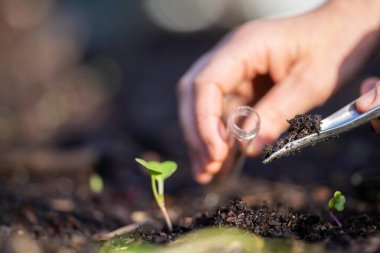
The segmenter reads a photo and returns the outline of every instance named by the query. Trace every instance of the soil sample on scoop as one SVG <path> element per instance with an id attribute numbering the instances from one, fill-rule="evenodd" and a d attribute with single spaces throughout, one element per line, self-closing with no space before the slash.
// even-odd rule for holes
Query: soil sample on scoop
<path id="1" fill-rule="evenodd" d="M 316 133 L 319 134 L 321 127 L 321 122 L 322 118 L 321 115 L 313 115 L 297 114 L 295 117 L 287 121 L 289 124 L 288 134 L 286 137 L 279 139 L 274 145 L 270 144 L 266 145 L 263 151 L 264 155 L 264 159 L 268 158 L 272 154 L 280 149 L 288 143 L 295 140 L 302 138 L 308 135 Z"/>

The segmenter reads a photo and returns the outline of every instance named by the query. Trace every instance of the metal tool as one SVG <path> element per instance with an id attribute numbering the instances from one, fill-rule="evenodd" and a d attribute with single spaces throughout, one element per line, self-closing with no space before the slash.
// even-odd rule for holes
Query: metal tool
<path id="1" fill-rule="evenodd" d="M 328 117 L 321 121 L 321 128 L 320 133 L 314 133 L 288 143 L 265 159 L 262 163 L 266 164 L 276 159 L 282 158 L 311 145 L 328 139 L 333 138 L 342 133 L 350 130 L 370 121 L 380 116 L 380 105 L 375 107 L 367 112 L 361 113 L 357 110 L 355 104 L 356 100 L 353 101 Z"/>

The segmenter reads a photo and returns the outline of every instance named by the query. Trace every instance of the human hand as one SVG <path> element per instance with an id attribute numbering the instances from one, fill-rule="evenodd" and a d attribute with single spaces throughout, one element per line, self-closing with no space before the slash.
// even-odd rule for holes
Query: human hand
<path id="1" fill-rule="evenodd" d="M 275 140 L 287 127 L 286 120 L 298 113 L 303 113 L 316 106 L 323 104 L 333 93 L 339 85 L 350 77 L 366 59 L 377 42 L 376 34 L 379 24 L 378 15 L 368 15 L 374 10 L 380 10 L 372 5 L 379 5 L 379 0 L 368 0 L 364 3 L 360 0 L 352 0 L 349 5 L 345 0 L 335 0 L 315 11 L 304 15 L 285 19 L 255 21 L 243 25 L 230 34 L 215 48 L 199 59 L 181 79 L 179 87 L 180 117 L 186 140 L 189 144 L 194 174 L 197 181 L 201 183 L 208 183 L 220 169 L 229 152 L 229 148 L 226 142 L 226 131 L 222 118 L 232 109 L 239 105 L 255 103 L 254 107 L 261 116 L 261 128 L 259 134 L 247 150 L 248 155 L 254 156 L 260 153 L 264 145 Z M 263 81 L 269 81 L 268 75 L 273 83 Z"/>
<path id="2" fill-rule="evenodd" d="M 378 78 L 372 77 L 374 78 L 369 78 L 364 81 L 361 86 L 361 91 L 359 92 L 363 95 L 356 100 L 356 106 L 359 111 L 361 112 L 365 112 L 372 109 L 373 108 L 380 105 L 380 79 Z M 377 134 L 380 134 L 380 118 L 378 118 L 371 121 L 371 124 Z"/>

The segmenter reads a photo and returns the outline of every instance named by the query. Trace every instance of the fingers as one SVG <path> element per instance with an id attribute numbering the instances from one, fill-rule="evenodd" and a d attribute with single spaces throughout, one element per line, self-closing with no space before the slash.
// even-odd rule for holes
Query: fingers
<path id="1" fill-rule="evenodd" d="M 364 81 L 361 87 L 361 92 L 362 96 L 356 101 L 356 105 L 359 111 L 364 112 L 369 110 L 380 104 L 380 79 L 376 78 L 369 78 Z"/>
<path id="2" fill-rule="evenodd" d="M 200 154 L 194 154 L 191 150 L 192 156 L 191 154 L 192 168 L 193 174 L 196 181 L 201 184 L 205 184 L 211 181 L 212 179 L 212 174 L 204 171 L 203 165 L 201 164 L 204 164 L 202 157 L 205 157 Z"/>
<path id="3" fill-rule="evenodd" d="M 246 102 L 252 98 L 252 92 L 248 92 L 249 82 L 250 78 L 246 71 L 249 68 L 245 65 L 247 61 L 246 54 L 241 54 L 241 50 L 229 43 L 225 43 L 224 47 L 208 57 L 208 63 L 202 71 L 190 73 L 188 80 L 183 80 L 180 98 L 180 113 L 186 138 L 191 147 L 193 156 L 192 158 L 197 160 L 194 164 L 193 170 L 197 181 L 204 183 L 212 179 L 213 175 L 217 173 L 221 169 L 222 165 L 228 154 L 229 147 L 226 142 L 225 134 L 226 130 L 223 121 L 223 117 L 226 109 L 224 105 L 225 98 L 234 93 L 235 99 L 231 100 L 233 104 Z M 187 97 L 189 94 L 191 94 L 191 98 Z M 197 64 L 194 68 L 200 67 Z"/>
<path id="4" fill-rule="evenodd" d="M 196 62 L 193 65 L 181 79 L 178 86 L 179 106 L 179 117 L 185 139 L 189 147 L 189 151 L 193 174 L 196 181 L 203 184 L 208 183 L 212 178 L 212 176 L 204 171 L 204 164 L 209 160 L 206 147 L 199 134 L 194 105 L 196 100 L 195 95 L 194 79 L 199 73 L 208 63 L 212 53 L 211 52 L 204 55 Z M 210 94 L 212 100 L 213 94 Z"/>
<path id="5" fill-rule="evenodd" d="M 206 183 L 211 180 L 213 175 L 219 171 L 222 164 L 228 153 L 228 147 L 225 140 L 224 133 L 225 131 L 222 120 L 223 112 L 223 101 L 227 90 L 226 86 L 234 82 L 238 82 L 242 77 L 237 77 L 236 74 L 239 70 L 234 61 L 225 61 L 221 64 L 213 59 L 213 63 L 209 63 L 214 54 L 213 52 L 204 56 L 193 65 L 180 81 L 179 90 L 179 111 L 181 124 L 184 131 L 185 138 L 189 146 L 195 179 L 201 183 Z M 240 98 L 235 101 L 241 101 Z M 238 89 L 237 93 L 241 92 Z"/>
<path id="6" fill-rule="evenodd" d="M 380 79 L 378 78 L 369 78 L 365 80 L 361 86 L 361 92 L 362 96 L 357 99 L 356 104 L 357 109 L 361 112 L 365 112 L 379 105 L 380 105 Z M 380 125 L 379 118 L 378 118 L 371 121 L 371 124 L 377 134 L 380 134 Z"/>
<path id="7" fill-rule="evenodd" d="M 255 106 L 255 108 L 260 115 L 261 119 L 261 127 L 258 135 L 250 144 L 246 150 L 247 154 L 251 156 L 256 156 L 260 154 L 265 145 L 272 142 L 278 138 L 288 127 L 287 119 L 291 119 L 297 114 L 304 113 L 318 105 L 322 104 L 332 93 L 333 91 L 332 85 L 321 87 L 319 85 L 322 79 L 316 79 L 309 70 L 314 68 L 308 64 L 307 64 L 295 66 L 295 68 L 283 82 L 277 84 L 269 91 L 265 94 Z"/>
<path id="8" fill-rule="evenodd" d="M 200 152 L 204 148 L 201 141 L 197 130 L 195 121 L 194 104 L 195 97 L 193 84 L 194 78 L 204 67 L 208 62 L 211 54 L 205 54 L 193 65 L 181 79 L 179 83 L 178 89 L 179 105 L 179 115 L 180 121 L 184 134 L 186 140 L 189 145 L 191 150 L 197 150 Z"/>
<path id="9" fill-rule="evenodd" d="M 222 135 L 221 128 L 223 128 L 222 115 L 223 117 L 223 94 L 220 87 L 214 83 L 210 83 L 208 84 L 204 84 L 203 83 L 201 87 L 197 87 L 196 94 L 197 97 L 195 103 L 195 114 L 196 124 L 198 128 L 199 134 L 203 143 L 206 147 L 207 153 L 209 155 L 210 159 L 216 162 L 223 162 L 227 154 L 228 147 L 226 145 L 224 136 Z"/>
<path id="10" fill-rule="evenodd" d="M 236 75 L 242 67 L 235 65 L 235 62 L 225 62 L 221 64 L 213 62 L 204 71 L 195 82 L 194 105 L 194 112 L 195 124 L 201 141 L 200 145 L 204 147 L 205 155 L 202 157 L 200 165 L 201 169 L 196 171 L 196 179 L 205 183 L 206 179 L 211 180 L 213 176 L 221 169 L 222 165 L 228 154 L 229 147 L 226 142 L 225 133 L 226 132 L 223 121 L 224 109 L 224 99 L 231 92 L 233 81 L 236 85 L 241 79 Z M 230 75 L 225 73 L 230 71 Z M 237 70 L 231 72 L 231 70 Z"/>
<path id="11" fill-rule="evenodd" d="M 198 132 L 207 152 L 208 156 L 213 164 L 205 164 L 205 170 L 214 173 L 218 172 L 228 153 L 228 147 L 226 141 L 225 126 L 223 119 L 229 111 L 236 108 L 236 107 L 249 101 L 248 97 L 241 94 L 235 93 L 235 96 L 229 96 L 223 92 L 223 87 L 215 83 L 202 83 L 196 83 L 195 102 L 195 118 Z M 225 103 L 227 98 L 229 101 Z"/>

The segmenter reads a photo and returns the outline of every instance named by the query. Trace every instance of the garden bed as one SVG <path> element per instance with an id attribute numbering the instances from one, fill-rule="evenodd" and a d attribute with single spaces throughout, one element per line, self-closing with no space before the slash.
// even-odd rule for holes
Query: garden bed
<path id="1" fill-rule="evenodd" d="M 304 250 L 311 250 L 309 244 L 317 246 L 319 251 L 331 250 L 335 252 L 375 252 L 380 249 L 380 239 L 379 234 L 380 220 L 376 206 L 348 197 L 348 209 L 337 215 L 344 226 L 340 229 L 329 217 L 326 206 L 332 192 L 331 188 L 324 186 L 307 187 L 299 185 L 255 179 L 244 175 L 237 185 L 214 185 L 204 188 L 195 186 L 178 189 L 176 195 L 167 194 L 167 206 L 174 223 L 174 232 L 168 232 L 148 187 L 143 190 L 138 187 L 139 182 L 146 181 L 149 187 L 149 177 L 137 177 L 129 176 L 138 182 L 130 182 L 128 189 L 121 192 L 109 186 L 100 194 L 92 193 L 88 187 L 88 177 L 77 178 L 73 175 L 58 176 L 27 172 L 22 180 L 19 173 L 2 177 L 0 248 L 2 252 L 23 252 L 24 248 L 14 250 L 20 240 L 26 248 L 35 247 L 37 252 L 72 250 L 80 252 L 95 252 L 105 243 L 102 250 L 110 250 L 109 243 L 116 241 L 118 246 L 110 251 L 130 245 L 149 245 L 149 252 L 165 252 L 178 242 L 187 243 L 189 239 L 183 240 L 210 228 L 241 228 L 242 236 L 234 234 L 232 238 L 243 238 L 248 233 L 251 239 L 255 238 L 274 239 L 278 242 L 276 247 L 284 247 L 291 242 L 305 242 Z M 107 242 L 105 235 L 128 224 L 128 233 L 115 237 Z M 213 239 L 201 234 L 202 239 L 211 242 Z M 231 251 L 235 252 L 256 252 L 254 251 Z M 234 195 L 242 198 L 230 198 Z M 212 236 L 214 232 L 206 230 Z M 228 230 L 222 234 L 229 234 Z M 64 190 L 71 189 L 68 193 Z M 224 239 L 231 243 L 228 238 Z"/>

